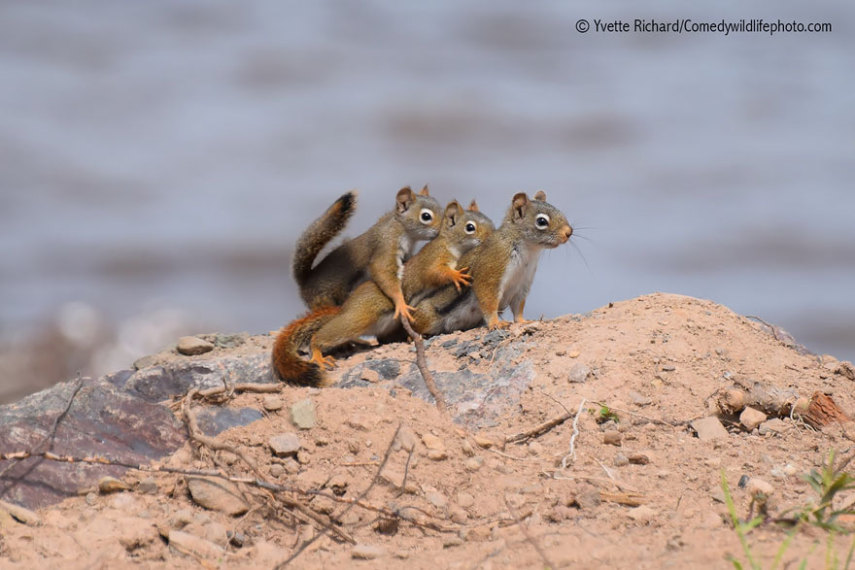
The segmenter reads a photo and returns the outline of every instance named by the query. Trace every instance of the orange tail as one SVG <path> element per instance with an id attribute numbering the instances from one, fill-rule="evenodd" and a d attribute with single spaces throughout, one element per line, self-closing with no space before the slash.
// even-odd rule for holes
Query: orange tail
<path id="1" fill-rule="evenodd" d="M 275 341 L 272 352 L 272 366 L 279 379 L 287 383 L 305 386 L 319 386 L 323 384 L 324 378 L 323 370 L 316 363 L 302 359 L 297 351 L 302 346 L 308 343 L 313 335 L 334 316 L 340 312 L 340 307 L 322 307 L 291 323 L 279 332 Z"/>

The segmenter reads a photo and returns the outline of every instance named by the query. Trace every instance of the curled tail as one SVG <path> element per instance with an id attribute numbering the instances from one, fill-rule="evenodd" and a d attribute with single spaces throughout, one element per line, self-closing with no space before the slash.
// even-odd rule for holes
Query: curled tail
<path id="1" fill-rule="evenodd" d="M 326 245 L 341 232 L 355 211 L 356 201 L 356 191 L 350 191 L 340 197 L 318 218 L 306 229 L 297 241 L 292 267 L 294 277 L 298 285 L 302 289 L 309 277 L 315 258 Z"/>
<path id="2" fill-rule="evenodd" d="M 298 353 L 298 349 L 309 342 L 314 334 L 333 317 L 340 312 L 340 307 L 324 307 L 307 313 L 304 317 L 294 321 L 280 331 L 275 340 L 272 352 L 272 366 L 277 377 L 284 382 L 294 384 L 306 386 L 321 386 L 324 381 L 323 371 L 317 363 L 301 358 Z"/>

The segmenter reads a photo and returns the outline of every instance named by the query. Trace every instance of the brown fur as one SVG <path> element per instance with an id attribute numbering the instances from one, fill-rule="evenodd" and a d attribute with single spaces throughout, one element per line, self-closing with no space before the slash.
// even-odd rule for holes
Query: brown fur
<path id="1" fill-rule="evenodd" d="M 323 307 L 307 313 L 304 317 L 294 321 L 280 331 L 275 340 L 272 352 L 272 366 L 277 377 L 284 382 L 294 384 L 306 386 L 317 386 L 322 385 L 324 379 L 321 367 L 318 363 L 312 360 L 303 360 L 297 352 L 299 348 L 307 343 L 318 329 L 340 312 L 341 307 Z"/>

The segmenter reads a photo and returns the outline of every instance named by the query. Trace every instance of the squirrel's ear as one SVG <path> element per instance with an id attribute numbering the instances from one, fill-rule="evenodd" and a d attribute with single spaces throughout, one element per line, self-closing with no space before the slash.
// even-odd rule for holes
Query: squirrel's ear
<path id="1" fill-rule="evenodd" d="M 455 199 L 447 205 L 444 213 L 444 217 L 447 221 L 448 227 L 452 227 L 456 225 L 460 216 L 463 214 L 463 210 L 459 203 Z"/>
<path id="2" fill-rule="evenodd" d="M 546 200 L 546 194 L 543 190 L 539 190 L 534 196 L 534 200 L 545 202 Z"/>
<path id="3" fill-rule="evenodd" d="M 474 212 L 478 212 L 480 211 L 477 204 L 475 200 L 473 199 L 469 206 L 468 210 Z"/>
<path id="4" fill-rule="evenodd" d="M 513 220 L 518 221 L 523 218 L 524 218 L 526 209 L 529 201 L 526 193 L 522 192 L 516 194 L 513 198 L 512 202 Z"/>
<path id="5" fill-rule="evenodd" d="M 400 213 L 406 212 L 408 210 L 415 199 L 415 195 L 411 188 L 407 186 L 398 191 L 396 198 L 396 210 Z"/>
<path id="6" fill-rule="evenodd" d="M 426 183 L 420 192 L 420 195 L 427 196 L 429 196 L 429 189 L 427 184 Z"/>

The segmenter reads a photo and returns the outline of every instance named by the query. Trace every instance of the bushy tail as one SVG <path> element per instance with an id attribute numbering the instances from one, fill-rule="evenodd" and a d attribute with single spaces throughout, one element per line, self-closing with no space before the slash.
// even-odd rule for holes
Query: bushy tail
<path id="1" fill-rule="evenodd" d="M 308 386 L 319 386 L 323 384 L 324 378 L 323 370 L 314 362 L 302 359 L 298 353 L 298 349 L 309 342 L 315 333 L 334 316 L 340 312 L 340 307 L 324 307 L 308 313 L 303 317 L 294 321 L 280 331 L 275 340 L 272 352 L 272 366 L 279 379 L 287 383 Z"/>
<path id="2" fill-rule="evenodd" d="M 307 280 L 310 273 L 315 259 L 322 249 L 343 230 L 349 219 L 355 211 L 356 201 L 356 191 L 350 191 L 339 198 L 318 218 L 306 229 L 297 241 L 292 267 L 294 277 L 301 290 Z"/>

